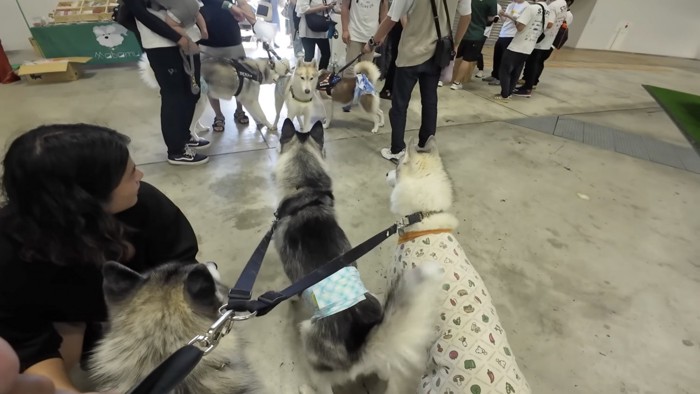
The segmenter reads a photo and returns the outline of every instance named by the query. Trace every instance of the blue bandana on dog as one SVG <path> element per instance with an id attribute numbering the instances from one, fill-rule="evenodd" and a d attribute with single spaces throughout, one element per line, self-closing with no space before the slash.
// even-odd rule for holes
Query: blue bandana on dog
<path id="1" fill-rule="evenodd" d="M 312 320 L 324 318 L 345 310 L 364 300 L 367 290 L 361 280 L 359 272 L 355 267 L 349 266 L 343 268 L 315 285 L 307 289 L 303 292 L 302 296 L 307 303 L 313 307 L 315 311 Z"/>
<path id="2" fill-rule="evenodd" d="M 354 102 L 356 105 L 359 101 L 359 99 L 362 95 L 371 94 L 375 94 L 375 89 L 371 82 L 366 75 L 362 74 L 356 74 L 356 85 L 354 93 Z"/>

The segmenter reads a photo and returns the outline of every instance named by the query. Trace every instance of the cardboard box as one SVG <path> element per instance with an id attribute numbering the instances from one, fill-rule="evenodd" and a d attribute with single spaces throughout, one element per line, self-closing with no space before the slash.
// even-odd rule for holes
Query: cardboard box
<path id="1" fill-rule="evenodd" d="M 41 83 L 64 82 L 78 80 L 81 74 L 80 65 L 92 60 L 90 57 L 70 57 L 68 58 L 42 59 L 37 61 L 25 63 L 21 65 L 17 73 L 23 81 L 34 84 Z"/>

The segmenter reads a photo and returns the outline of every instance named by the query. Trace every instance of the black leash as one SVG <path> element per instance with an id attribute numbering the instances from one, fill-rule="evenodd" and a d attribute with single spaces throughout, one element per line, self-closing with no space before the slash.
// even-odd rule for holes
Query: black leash
<path id="1" fill-rule="evenodd" d="M 179 349 L 165 360 L 139 383 L 125 394 L 162 394 L 169 393 L 187 377 L 205 355 L 215 348 L 221 338 L 229 332 L 235 321 L 247 320 L 255 316 L 264 316 L 282 302 L 302 292 L 363 256 L 404 227 L 420 222 L 424 217 L 423 212 L 416 212 L 403 218 L 399 221 L 343 254 L 333 259 L 280 292 L 268 291 L 255 300 L 251 300 L 253 287 L 280 216 L 276 213 L 276 219 L 254 251 L 234 287 L 230 290 L 228 304 L 220 308 L 221 316 L 209 329 L 206 334 L 196 336 L 185 346 Z M 319 200 L 315 199 L 294 208 L 292 212 L 300 210 L 310 205 L 317 204 Z M 322 195 L 333 197 L 328 191 Z M 236 315 L 241 312 L 250 312 L 244 315 Z M 194 345 L 200 344 L 204 349 Z"/>
<path id="2" fill-rule="evenodd" d="M 341 80 L 340 75 L 349 67 L 362 57 L 364 55 L 361 53 L 358 55 L 336 72 L 336 70 L 330 74 L 327 79 L 323 81 L 319 81 L 317 88 L 319 90 L 326 90 L 326 92 L 329 96 L 331 93 L 331 89 L 337 85 Z"/>

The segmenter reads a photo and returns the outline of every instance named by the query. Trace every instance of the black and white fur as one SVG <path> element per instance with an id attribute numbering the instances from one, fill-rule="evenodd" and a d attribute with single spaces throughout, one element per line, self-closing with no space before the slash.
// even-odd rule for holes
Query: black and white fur
<path id="1" fill-rule="evenodd" d="M 427 360 L 426 350 L 435 337 L 433 320 L 439 286 L 437 281 L 442 275 L 440 267 L 427 265 L 411 272 L 393 282 L 383 303 L 370 293 L 365 294 L 365 300 L 342 312 L 314 321 L 308 319 L 299 324 L 304 353 L 307 357 L 310 384 L 300 387 L 300 393 L 332 393 L 332 386 L 354 380 L 361 375 L 376 374 L 388 383 L 387 394 L 404 394 L 414 388 Z M 276 182 L 282 198 L 278 212 L 280 218 L 274 236 L 274 242 L 285 272 L 291 281 L 296 281 L 326 262 L 350 249 L 350 242 L 336 219 L 332 194 L 332 183 L 324 161 L 324 133 L 321 122 L 316 122 L 308 133 L 299 133 L 288 118 L 281 129 L 281 151 L 275 172 Z M 281 207 L 294 207 L 287 216 Z"/>
<path id="2" fill-rule="evenodd" d="M 110 390 L 123 393 L 143 379 L 164 360 L 198 334 L 203 334 L 218 317 L 218 308 L 223 304 L 227 289 L 218 282 L 218 274 L 213 263 L 201 264 L 184 264 L 172 263 L 160 266 L 145 274 L 140 274 L 118 263 L 108 262 L 103 269 L 103 287 L 109 314 L 109 328 L 91 356 L 89 372 L 92 379 L 98 386 L 99 391 Z M 218 346 L 204 357 L 173 394 L 264 394 L 254 371 L 249 366 L 243 353 L 245 347 L 234 327 L 233 331 L 222 338 Z"/>

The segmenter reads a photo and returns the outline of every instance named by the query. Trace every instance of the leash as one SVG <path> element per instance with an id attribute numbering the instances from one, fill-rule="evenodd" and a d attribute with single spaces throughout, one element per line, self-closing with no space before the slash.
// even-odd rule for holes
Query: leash
<path id="1" fill-rule="evenodd" d="M 196 335 L 186 346 L 181 348 L 167 358 L 138 384 L 129 390 L 126 394 L 160 394 L 170 392 L 187 377 L 205 355 L 212 351 L 223 337 L 229 333 L 235 321 L 242 321 L 267 314 L 279 304 L 311 287 L 349 264 L 357 260 L 403 228 L 421 221 L 427 216 L 421 211 L 405 216 L 391 226 L 381 231 L 357 246 L 328 262 L 281 291 L 269 291 L 252 301 L 252 290 L 273 234 L 280 219 L 279 210 L 275 214 L 275 219 L 249 259 L 234 287 L 229 292 L 228 302 L 219 309 L 221 315 L 205 334 Z M 309 201 L 294 210 L 298 211 L 310 205 L 318 203 L 318 199 Z"/>
<path id="2" fill-rule="evenodd" d="M 347 68 L 353 64 L 364 55 L 361 53 L 354 58 L 337 71 L 332 72 L 327 79 L 323 81 L 319 81 L 317 88 L 319 90 L 326 90 L 326 92 L 329 96 L 331 93 L 331 89 L 337 85 L 341 80 L 340 76 Z"/>

